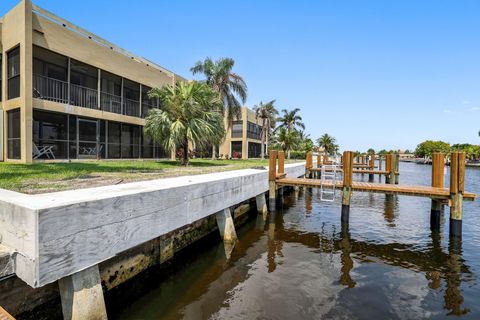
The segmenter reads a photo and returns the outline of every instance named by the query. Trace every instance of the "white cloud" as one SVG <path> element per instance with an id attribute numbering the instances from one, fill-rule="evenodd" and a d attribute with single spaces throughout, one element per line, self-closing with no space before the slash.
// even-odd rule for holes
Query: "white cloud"
<path id="1" fill-rule="evenodd" d="M 480 107 L 472 107 L 468 110 L 471 112 L 473 112 L 480 111 Z"/>
<path id="2" fill-rule="evenodd" d="M 450 113 L 453 112 L 449 109 L 445 109 L 444 108 L 443 113 Z"/>
<path id="3" fill-rule="evenodd" d="M 470 102 L 469 100 L 464 100 L 462 103 L 467 105 L 471 103 Z"/>

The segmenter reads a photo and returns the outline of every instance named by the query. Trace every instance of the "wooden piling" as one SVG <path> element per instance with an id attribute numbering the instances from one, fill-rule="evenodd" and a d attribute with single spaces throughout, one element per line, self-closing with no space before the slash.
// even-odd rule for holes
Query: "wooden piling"
<path id="1" fill-rule="evenodd" d="M 450 208 L 450 236 L 460 238 L 462 234 L 462 227 L 463 205 L 464 182 L 465 170 L 465 152 L 451 152 L 450 173 L 450 202 L 449 200 Z"/>
<path id="2" fill-rule="evenodd" d="M 375 154 L 373 153 L 372 152 L 369 156 L 369 166 L 370 170 L 374 170 L 375 164 Z M 373 173 L 369 173 L 369 182 L 373 182 L 374 180 L 374 175 Z"/>
<path id="3" fill-rule="evenodd" d="M 271 150 L 269 153 L 269 205 L 270 211 L 274 211 L 275 210 L 276 202 L 276 180 L 277 170 L 276 166 L 277 156 L 278 155 L 276 150 Z"/>
<path id="4" fill-rule="evenodd" d="M 278 151 L 278 175 L 283 175 L 285 172 L 284 168 L 285 158 L 285 152 L 283 151 Z"/>
<path id="5" fill-rule="evenodd" d="M 443 153 L 432 153 L 432 174 L 431 183 L 432 187 L 440 188 L 444 188 L 444 176 L 445 158 Z M 432 199 L 430 220 L 431 231 L 440 231 L 440 222 L 442 205 L 440 201 Z"/>
<path id="6" fill-rule="evenodd" d="M 392 154 L 388 154 L 386 155 L 385 164 L 385 171 L 388 172 L 385 177 L 385 182 L 386 184 L 390 184 L 390 174 L 392 166 Z"/>
<path id="7" fill-rule="evenodd" d="M 378 165 L 379 168 L 378 168 L 381 172 L 382 168 L 382 161 L 383 163 L 382 159 L 382 155 L 379 155 L 378 160 L 379 164 Z"/>
<path id="8" fill-rule="evenodd" d="M 312 152 L 307 152 L 306 157 L 305 174 L 306 177 L 311 178 L 311 173 L 310 169 L 312 169 L 313 165 Z"/>
<path id="9" fill-rule="evenodd" d="M 400 155 L 398 153 L 394 155 L 395 159 L 394 173 L 394 180 L 395 184 L 399 184 L 399 175 L 395 174 L 396 172 L 400 172 L 399 171 Z"/>
<path id="10" fill-rule="evenodd" d="M 342 223 L 348 223 L 349 219 L 350 200 L 351 198 L 352 183 L 353 167 L 354 153 L 350 151 L 345 151 L 343 155 L 344 164 L 343 165 L 343 179 L 342 206 L 341 219 Z"/>

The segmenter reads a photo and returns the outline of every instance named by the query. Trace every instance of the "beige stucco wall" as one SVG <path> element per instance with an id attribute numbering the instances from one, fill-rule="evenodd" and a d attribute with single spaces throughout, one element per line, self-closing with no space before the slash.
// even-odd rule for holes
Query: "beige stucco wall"
<path id="1" fill-rule="evenodd" d="M 32 9 L 30 1 L 23 0 L 3 17 L 2 30 L 3 62 L 3 101 L 2 106 L 5 111 L 17 108 L 21 108 L 21 137 L 22 141 L 21 148 L 21 162 L 31 162 L 32 132 L 32 83 L 31 79 L 32 67 L 32 47 L 31 45 L 32 31 L 31 23 Z M 20 45 L 20 97 L 6 101 L 7 59 L 7 52 Z M 4 159 L 6 159 L 7 147 L 3 149 Z M 4 144 L 6 147 L 6 134 L 4 134 Z M 4 130 L 7 130 L 6 125 L 4 125 Z M 6 124 L 6 117 L 3 123 Z M 9 160 L 13 162 L 19 160 Z"/>

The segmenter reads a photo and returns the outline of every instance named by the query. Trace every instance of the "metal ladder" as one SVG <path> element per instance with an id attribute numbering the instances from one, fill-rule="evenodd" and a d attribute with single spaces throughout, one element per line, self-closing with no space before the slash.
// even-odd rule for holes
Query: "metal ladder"
<path id="1" fill-rule="evenodd" d="M 335 189 L 337 174 L 337 166 L 334 161 L 334 164 L 330 165 L 322 165 L 321 169 L 321 173 L 320 196 L 320 201 L 333 202 L 335 199 Z M 331 188 L 329 187 L 325 188 L 325 182 L 331 182 Z"/>

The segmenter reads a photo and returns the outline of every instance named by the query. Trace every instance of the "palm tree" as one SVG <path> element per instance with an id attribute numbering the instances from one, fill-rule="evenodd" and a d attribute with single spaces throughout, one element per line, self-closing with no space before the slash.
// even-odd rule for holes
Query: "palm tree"
<path id="1" fill-rule="evenodd" d="M 336 139 L 334 137 L 329 135 L 325 133 L 318 140 L 317 138 L 317 143 L 319 147 L 324 149 L 326 153 L 331 155 L 338 152 L 339 147 L 336 143 Z"/>
<path id="2" fill-rule="evenodd" d="M 222 58 L 215 61 L 208 57 L 203 61 L 199 61 L 190 69 L 193 74 L 201 73 L 206 77 L 205 82 L 219 94 L 223 103 L 222 111 L 227 113 L 228 125 L 229 127 L 234 118 L 239 118 L 241 114 L 241 106 L 246 102 L 247 96 L 247 86 L 242 77 L 232 71 L 235 63 L 233 59 L 229 58 Z M 215 159 L 215 145 L 212 146 L 212 159 Z"/>
<path id="3" fill-rule="evenodd" d="M 150 98 L 159 98 L 162 104 L 162 108 L 152 110 L 146 120 L 144 131 L 149 136 L 156 142 L 163 145 L 166 150 L 171 150 L 177 146 L 182 146 L 183 150 L 183 154 L 182 165 L 188 165 L 189 159 L 189 152 L 188 148 L 190 143 L 195 147 L 204 147 L 210 144 L 217 144 L 224 138 L 225 132 L 223 116 L 221 110 L 222 102 L 218 93 L 211 89 L 207 84 L 195 81 L 185 83 L 180 81 L 175 85 L 168 85 L 161 88 L 154 88 L 148 94 Z"/>
<path id="4" fill-rule="evenodd" d="M 300 110 L 299 108 L 292 109 L 294 110 L 289 111 L 285 109 L 282 110 L 283 114 L 283 115 L 276 120 L 280 123 L 279 126 L 285 128 L 290 131 L 294 130 L 298 130 L 298 128 L 305 129 L 305 125 L 302 121 L 302 117 L 298 114 Z"/>
<path id="5" fill-rule="evenodd" d="M 275 101 L 276 100 L 272 100 L 264 104 L 265 103 L 261 102 L 253 108 L 256 114 L 256 118 L 262 119 L 261 145 L 261 159 L 264 159 L 265 153 L 265 145 L 267 151 L 268 149 L 269 141 L 269 137 L 273 128 L 275 128 L 276 120 L 278 113 L 274 105 Z"/>
<path id="6" fill-rule="evenodd" d="M 280 127 L 278 131 L 277 132 L 276 140 L 278 144 L 279 147 L 283 150 L 287 152 L 287 158 L 290 159 L 291 153 L 291 151 L 295 145 L 297 145 L 299 141 L 299 135 L 297 131 L 295 130 L 290 130 L 284 127 Z"/>

